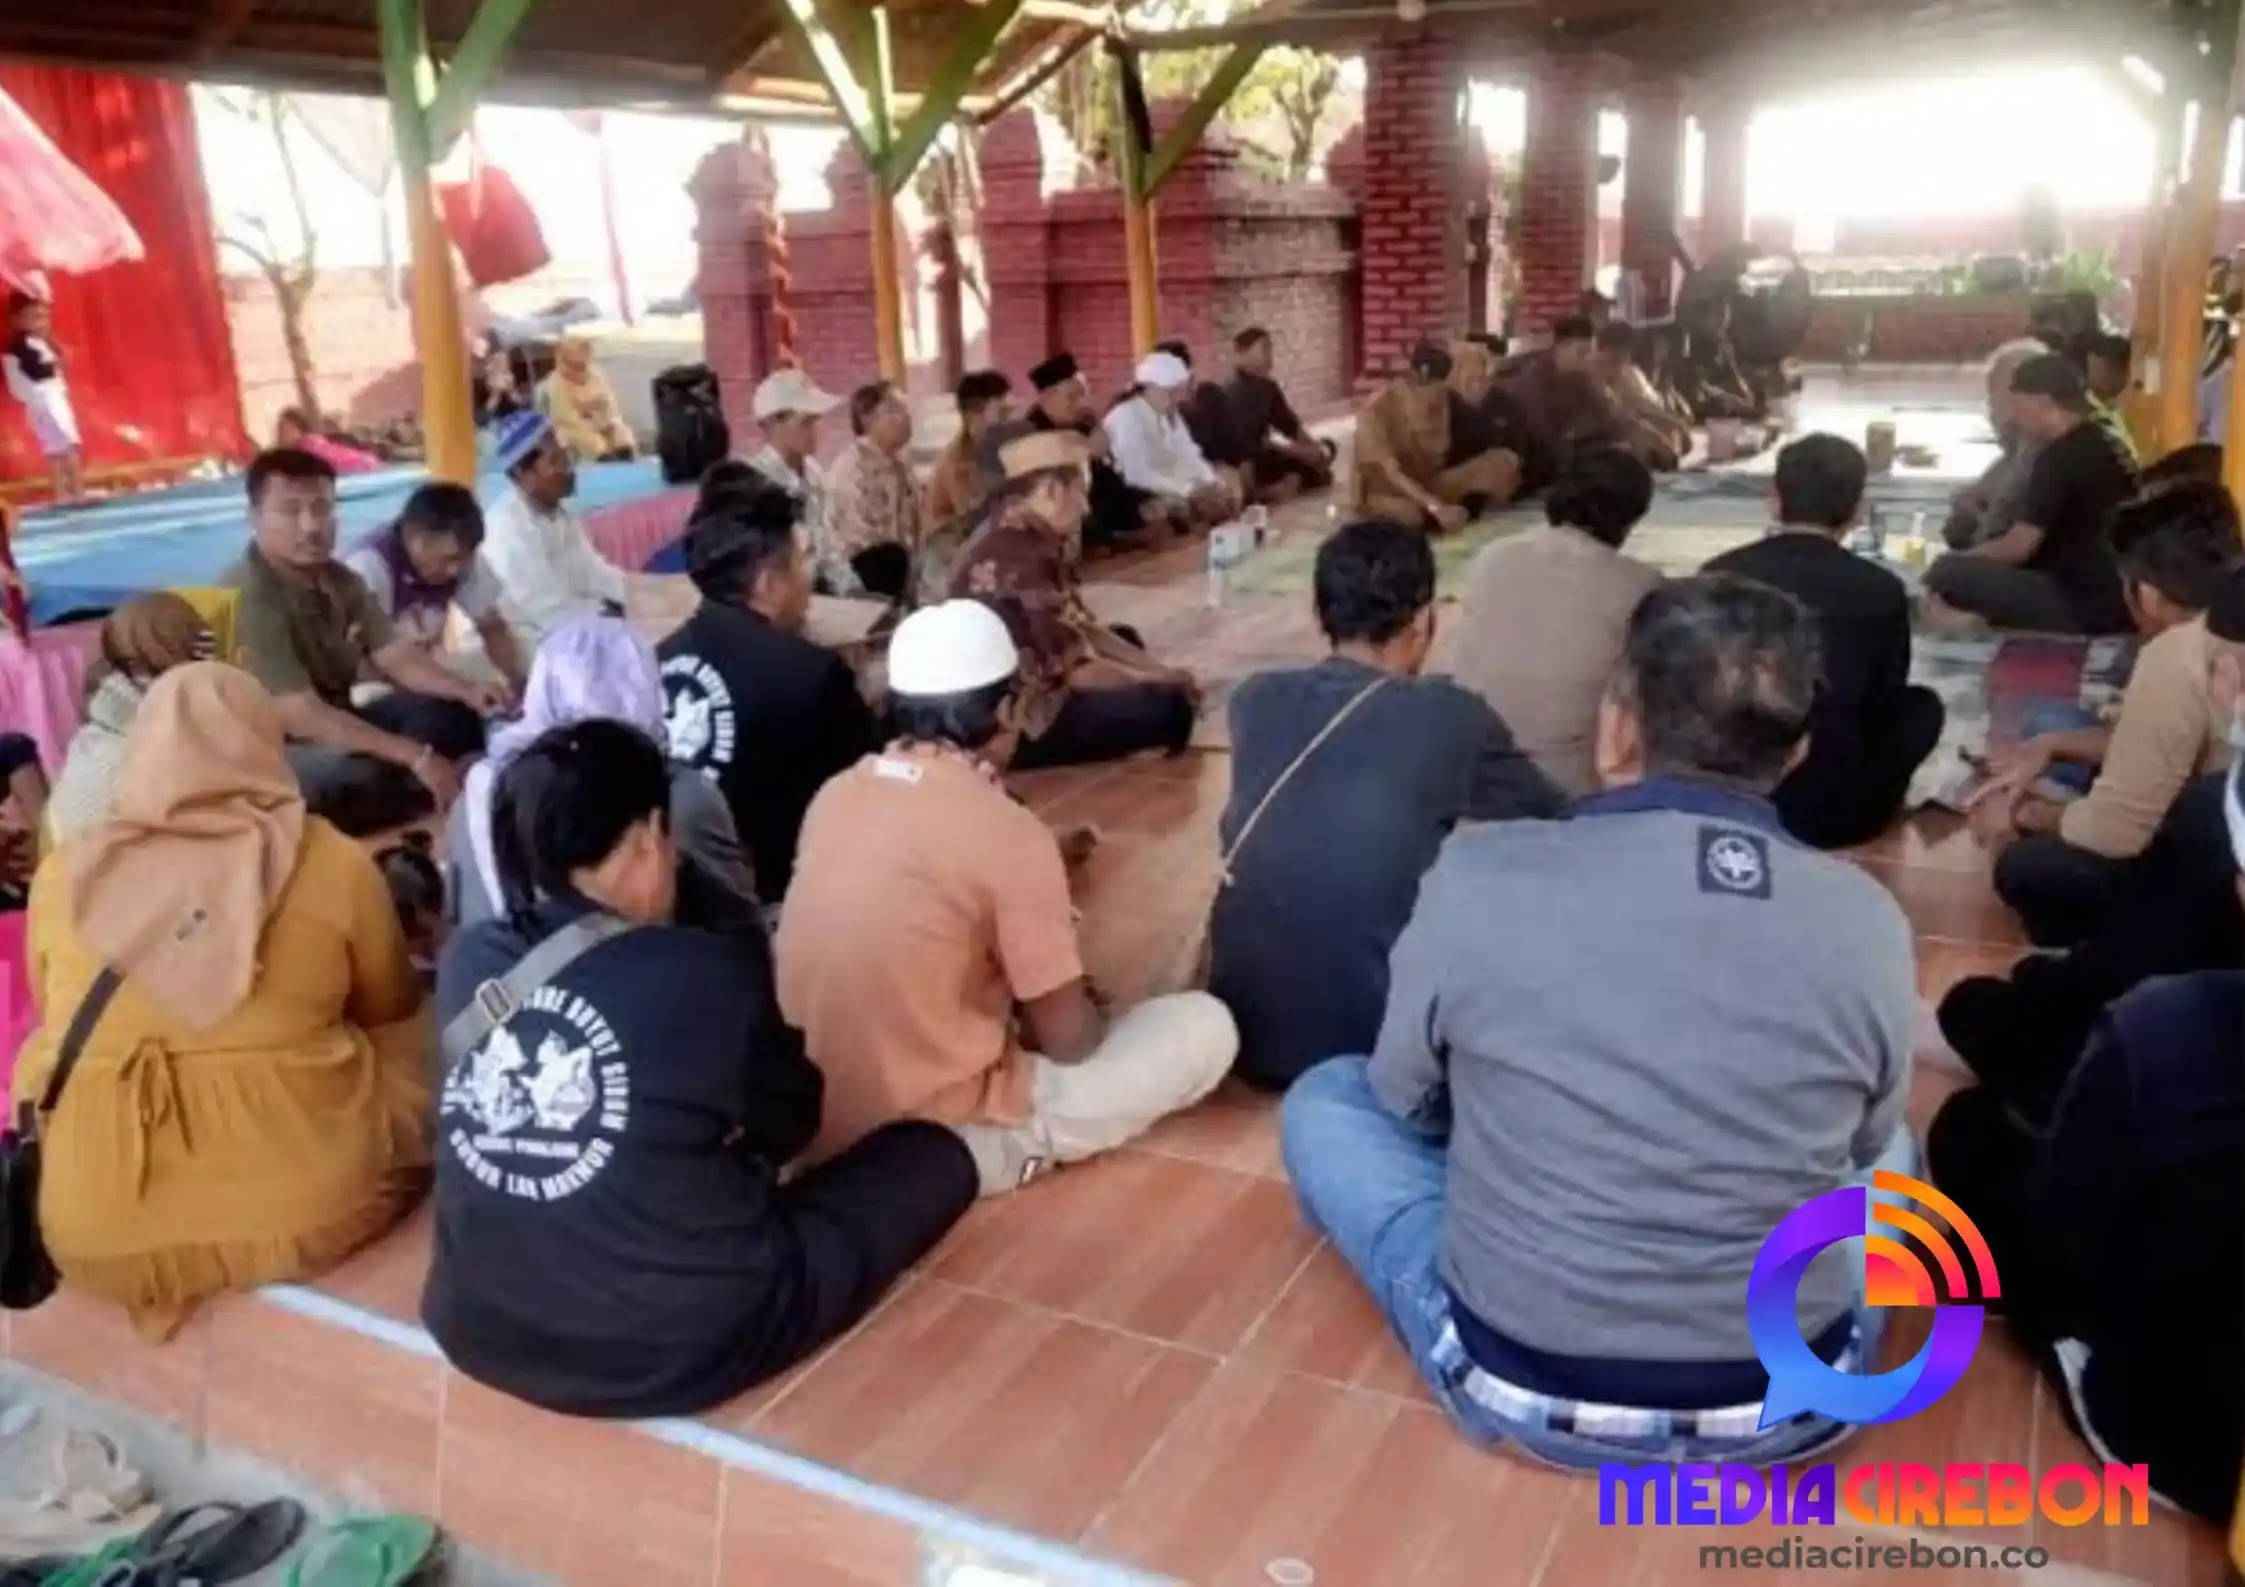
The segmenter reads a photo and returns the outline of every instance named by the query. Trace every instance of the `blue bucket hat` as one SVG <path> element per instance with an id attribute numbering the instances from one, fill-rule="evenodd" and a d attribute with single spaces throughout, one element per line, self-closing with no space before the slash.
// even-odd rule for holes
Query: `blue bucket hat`
<path id="1" fill-rule="evenodd" d="M 493 450 L 494 460 L 503 473 L 511 475 L 517 467 L 532 456 L 552 431 L 552 426 L 545 414 L 526 409 L 506 415 L 499 422 L 494 433 Z"/>

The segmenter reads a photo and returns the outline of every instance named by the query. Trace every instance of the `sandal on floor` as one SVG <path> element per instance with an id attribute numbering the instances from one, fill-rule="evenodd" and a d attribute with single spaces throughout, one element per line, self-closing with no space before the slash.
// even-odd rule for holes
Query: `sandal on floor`
<path id="1" fill-rule="evenodd" d="M 304 1532 L 309 1516 L 302 1505 L 291 1499 L 277 1498 L 250 1506 L 221 1501 L 192 1505 L 167 1515 L 137 1541 L 134 1552 L 137 1568 L 129 1587 L 223 1587 L 256 1574 L 287 1554 Z"/>
<path id="2" fill-rule="evenodd" d="M 132 1539 L 117 1539 L 78 1559 L 63 1562 L 60 1570 L 44 1578 L 40 1587 L 127 1587 L 134 1579 L 134 1543 Z"/>
<path id="3" fill-rule="evenodd" d="M 439 1531 L 431 1521 L 405 1514 L 344 1518 L 315 1536 L 287 1574 L 285 1587 L 402 1587 L 416 1580 L 439 1558 Z"/>

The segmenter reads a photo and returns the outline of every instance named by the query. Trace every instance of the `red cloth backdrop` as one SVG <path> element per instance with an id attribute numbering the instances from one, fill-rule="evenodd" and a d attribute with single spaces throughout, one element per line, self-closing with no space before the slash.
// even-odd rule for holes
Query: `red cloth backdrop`
<path id="1" fill-rule="evenodd" d="M 176 82 L 41 67 L 0 65 L 0 84 L 126 215 L 142 238 L 147 257 L 82 277 L 53 275 L 55 335 L 90 467 L 246 453 L 238 384 L 193 116 L 186 89 Z M 0 480 L 46 480 L 47 469 L 17 406 L 0 396 Z"/>

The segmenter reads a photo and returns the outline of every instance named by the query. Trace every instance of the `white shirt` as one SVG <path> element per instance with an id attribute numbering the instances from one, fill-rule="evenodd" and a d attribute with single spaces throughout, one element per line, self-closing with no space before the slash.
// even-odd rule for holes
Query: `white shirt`
<path id="1" fill-rule="evenodd" d="M 447 610 L 421 606 L 401 616 L 396 607 L 394 583 L 389 565 L 374 546 L 362 546 L 341 559 L 365 582 L 382 612 L 392 619 L 395 633 L 433 650 L 443 649 Z M 501 590 L 479 555 L 472 556 L 453 591 L 452 603 L 470 622 L 481 623 L 501 602 Z"/>
<path id="2" fill-rule="evenodd" d="M 750 466 L 796 497 L 801 504 L 800 526 L 808 546 L 823 545 L 826 496 L 826 475 L 815 457 L 806 457 L 799 471 L 775 448 L 767 445 L 746 460 Z"/>
<path id="3" fill-rule="evenodd" d="M 1160 496 L 1187 497 L 1197 490 L 1218 483 L 1218 477 L 1192 438 L 1180 415 L 1162 415 L 1141 395 L 1129 398 L 1106 415 L 1104 426 L 1110 441 L 1114 466 L 1128 485 Z"/>
<path id="4" fill-rule="evenodd" d="M 604 602 L 623 603 L 628 585 L 627 575 L 600 556 L 574 515 L 565 506 L 547 514 L 536 510 L 512 485 L 486 515 L 486 535 L 478 559 L 499 587 L 499 608 L 527 657 L 552 629 L 574 616 L 598 614 Z"/>

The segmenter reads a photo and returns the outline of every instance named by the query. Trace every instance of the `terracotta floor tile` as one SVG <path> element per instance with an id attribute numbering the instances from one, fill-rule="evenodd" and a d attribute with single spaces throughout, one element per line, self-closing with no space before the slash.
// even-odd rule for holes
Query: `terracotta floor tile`
<path id="1" fill-rule="evenodd" d="M 1018 1192 L 981 1204 L 968 1215 L 933 1268 L 935 1275 L 989 1293 L 1194 1348 L 1222 1353 L 1233 1349 L 1275 1300 L 1315 1242 L 1298 1218 L 1291 1190 L 1282 1182 L 1147 1153 L 1121 1152 L 1058 1172 Z"/>
<path id="2" fill-rule="evenodd" d="M 2021 945 L 2025 942 L 2015 916 L 1995 898 L 1985 879 L 1970 872 L 1919 865 L 1900 865 L 1881 860 L 1857 861 L 1897 897 L 1916 935 L 1971 944 Z"/>
<path id="3" fill-rule="evenodd" d="M 1865 1428 L 1830 1457 L 1842 1467 L 1879 1461 L 2029 1463 L 2033 1451 L 2036 1375 L 2033 1363 L 1995 1321 L 1987 1325 L 1978 1353 L 1963 1379 L 1930 1409 L 1904 1421 Z M 1926 1310 L 1906 1309 L 1893 1312 L 1880 1358 L 1888 1369 L 1908 1359 L 1922 1345 L 1932 1318 Z M 1943 1534 L 2023 1545 L 2031 1540 L 2025 1527 L 1944 1527 Z"/>
<path id="4" fill-rule="evenodd" d="M 1132 1145 L 1131 1149 L 1190 1160 L 1268 1178 L 1284 1179 L 1278 1131 L 1278 1099 L 1241 1091 L 1235 1101 L 1232 1093 L 1220 1093 L 1188 1111 L 1166 1119 Z"/>
<path id="5" fill-rule="evenodd" d="M 1321 1244 L 1237 1354 L 1241 1358 L 1334 1383 L 1432 1403 L 1421 1379 L 1358 1279 L 1329 1245 Z"/>
<path id="6" fill-rule="evenodd" d="M 1190 831 L 1213 834 L 1230 786 L 1230 756 L 1196 751 L 1172 761 L 1131 762 L 1124 765 L 1117 776 L 1099 782 L 1051 807 L 1048 817 L 1056 822 L 1088 822 L 1106 833 L 1164 836 Z"/>
<path id="7" fill-rule="evenodd" d="M 313 1288 L 393 1319 L 419 1326 L 421 1296 L 430 1264 L 434 1229 L 433 1203 L 425 1201 L 407 1221 L 314 1283 Z"/>
<path id="8" fill-rule="evenodd" d="M 214 1307 L 201 1308 L 169 1342 L 152 1345 L 138 1336 L 122 1308 L 65 1287 L 38 1308 L 11 1315 L 9 1340 L 12 1359 L 97 1395 L 122 1402 L 157 1417 L 194 1439 L 204 1430 L 209 1316 Z M 218 1303 L 219 1307 L 249 1303 L 230 1299 Z"/>
<path id="9" fill-rule="evenodd" d="M 2094 1525 L 2066 1528 L 2038 1519 L 2033 1529 L 2035 1542 L 2050 1551 L 2052 1559 L 2166 1587 L 2218 1587 L 2226 1581 L 2223 1540 L 2217 1528 L 2194 1518 L 2154 1506 L 2147 1527 Z M 2050 1382 L 2038 1381 L 2032 1466 L 2038 1473 L 2064 1464 L 2102 1465 L 2067 1423 Z"/>
<path id="10" fill-rule="evenodd" d="M 1268 1587 L 1273 1561 L 1299 1561 L 1322 1583 L 1410 1583 L 1414 1587 L 1526 1587 L 1535 1580 L 1573 1479 L 1475 1448 L 1432 1410 L 1234 1361 L 1208 1385 L 1137 1479 L 1086 1540 L 1088 1547 L 1208 1587 Z"/>
<path id="11" fill-rule="evenodd" d="M 1073 1539 L 1101 1512 L 1213 1370 L 1205 1357 L 968 1291 L 929 1278 L 824 1361 L 797 1392 L 783 1399 L 755 1424 L 753 1435 L 814 1459 L 1044 1536 Z"/>
<path id="12" fill-rule="evenodd" d="M 724 1470 L 717 1580 L 718 1587 L 898 1587 L 921 1580 L 922 1543 L 913 1528 L 734 1467 Z"/>
<path id="13" fill-rule="evenodd" d="M 263 1458 L 341 1497 L 355 1509 L 435 1512 L 444 1365 L 349 1331 L 250 1299 L 218 1310 L 211 1319 L 206 1434 L 213 1445 Z"/>
<path id="14" fill-rule="evenodd" d="M 556 1416 L 519 1403 L 451 1372 L 446 1379 L 439 1518 L 448 1530 L 519 1567 L 585 1587 L 617 1587 L 623 1583 L 706 1584 L 715 1578 L 720 1470 L 713 1458 L 665 1444 L 627 1426 Z"/>
<path id="15" fill-rule="evenodd" d="M 1936 1006 L 1957 983 L 1972 977 L 2006 975 L 2030 951 L 2023 944 L 1983 944 L 1955 942 L 1932 938 L 1917 939 L 1917 972 L 1919 996 Z"/>

